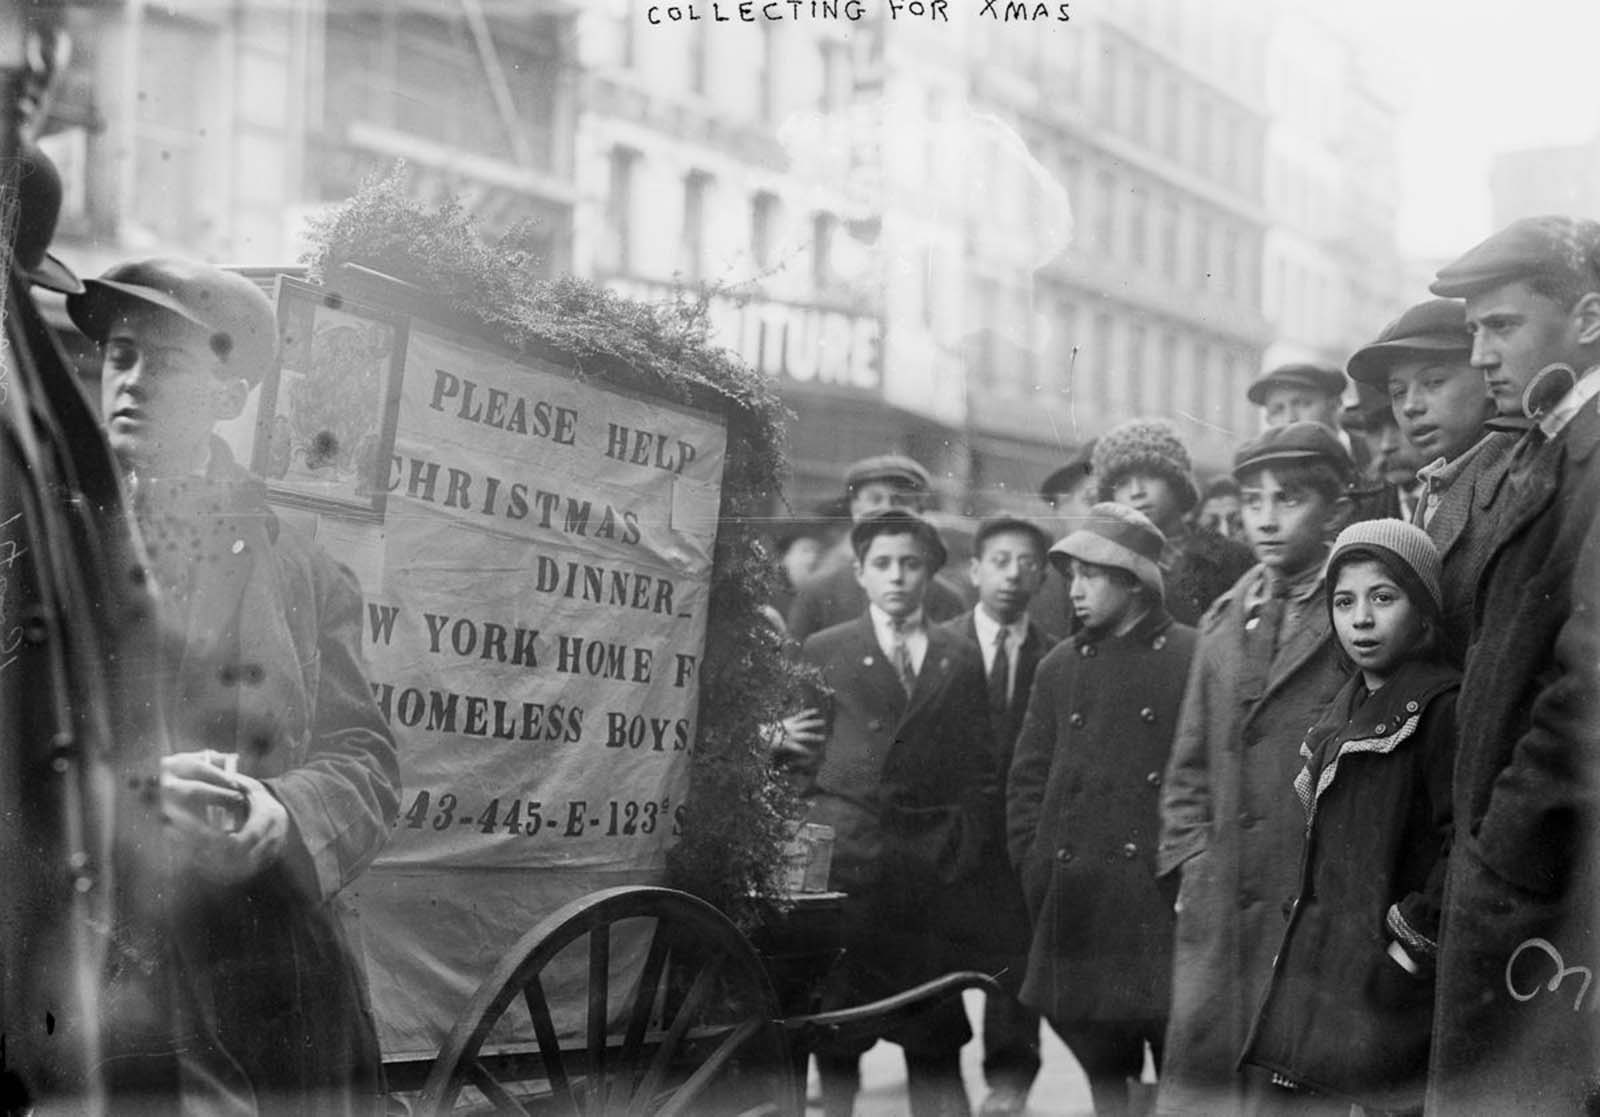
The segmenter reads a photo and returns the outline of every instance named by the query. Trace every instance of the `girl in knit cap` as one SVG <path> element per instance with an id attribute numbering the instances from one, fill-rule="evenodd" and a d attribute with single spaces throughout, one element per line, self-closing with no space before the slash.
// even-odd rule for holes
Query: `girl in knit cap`
<path id="1" fill-rule="evenodd" d="M 1433 980 L 1443 883 L 1451 829 L 1451 780 L 1459 674 L 1440 657 L 1440 560 L 1431 539 L 1420 528 L 1394 519 L 1352 524 L 1337 537 L 1325 571 L 1326 594 L 1335 634 L 1355 671 L 1300 746 L 1306 764 L 1294 785 L 1308 820 L 1299 884 L 1265 998 L 1245 1050 L 1244 1060 L 1277 1073 L 1281 1085 L 1328 1099 L 1328 1113 L 1347 1113 L 1352 1102 L 1383 1113 L 1420 1113 L 1432 1026 Z"/>

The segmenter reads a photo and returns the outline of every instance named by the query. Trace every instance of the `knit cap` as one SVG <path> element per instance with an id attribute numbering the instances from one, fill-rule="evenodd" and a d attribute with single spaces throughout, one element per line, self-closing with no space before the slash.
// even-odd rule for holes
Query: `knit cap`
<path id="1" fill-rule="evenodd" d="M 1089 516 L 1082 526 L 1055 543 L 1050 549 L 1048 558 L 1065 575 L 1071 558 L 1096 565 L 1123 569 L 1134 575 L 1149 592 L 1153 601 L 1164 601 L 1164 584 L 1159 563 L 1166 540 L 1164 534 L 1142 513 L 1128 506 L 1113 502 L 1100 502 L 1091 507 Z"/>
<path id="2" fill-rule="evenodd" d="M 1174 426 L 1166 420 L 1150 418 L 1136 418 L 1118 425 L 1096 442 L 1092 457 L 1092 473 L 1098 482 L 1098 494 L 1101 501 L 1111 502 L 1117 482 L 1131 472 L 1144 471 L 1167 479 L 1174 485 L 1182 513 L 1186 513 L 1198 503 L 1198 495 L 1192 475 L 1190 457 Z"/>
<path id="3" fill-rule="evenodd" d="M 1441 560 L 1434 541 L 1420 527 L 1395 519 L 1376 519 L 1355 523 L 1345 528 L 1335 540 L 1325 567 L 1325 583 L 1330 602 L 1339 569 L 1346 563 L 1363 559 L 1376 560 L 1390 572 L 1408 596 L 1436 617 L 1443 613 L 1441 581 Z"/>

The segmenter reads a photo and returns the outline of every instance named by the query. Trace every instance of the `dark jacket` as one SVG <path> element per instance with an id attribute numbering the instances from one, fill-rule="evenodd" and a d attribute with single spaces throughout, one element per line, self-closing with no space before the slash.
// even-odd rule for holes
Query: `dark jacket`
<path id="1" fill-rule="evenodd" d="M 1379 691 L 1368 696 L 1360 676 L 1352 676 L 1300 747 L 1306 763 L 1294 787 L 1307 815 L 1300 882 L 1267 992 L 1243 1059 L 1282 1074 L 1303 1086 L 1379 1110 L 1416 1109 L 1422 1101 L 1433 1015 L 1433 971 L 1450 834 L 1450 781 L 1455 742 L 1459 672 L 1439 662 L 1415 661 L 1402 665 Z M 1414 977 L 1386 953 L 1395 941 L 1417 962 L 1422 972 Z"/>
<path id="2" fill-rule="evenodd" d="M 1419 523 L 1424 504 L 1419 501 L 1417 517 L 1418 526 L 1424 526 L 1441 555 L 1441 586 L 1444 598 L 1444 627 L 1450 653 L 1461 661 L 1471 636 L 1474 604 L 1493 538 L 1493 517 L 1490 506 L 1499 487 L 1518 437 L 1508 432 L 1491 432 L 1466 452 L 1472 456 L 1453 483 L 1445 490 L 1426 526 Z"/>
<path id="3" fill-rule="evenodd" d="M 1177 556 L 1163 570 L 1167 611 L 1180 624 L 1195 626 L 1214 601 L 1254 565 L 1253 552 L 1245 545 L 1208 531 L 1190 530 L 1176 541 Z"/>
<path id="4" fill-rule="evenodd" d="M 382 849 L 398 812 L 399 774 L 394 740 L 373 699 L 361 660 L 362 599 L 354 577 L 311 541 L 279 523 L 266 504 L 264 486 L 231 462 L 222 443 L 214 442 L 212 476 L 144 486 L 141 521 L 167 598 L 168 615 L 185 635 L 168 694 L 175 741 L 239 754 L 239 771 L 262 780 L 289 813 L 293 833 L 283 858 L 251 880 L 226 887 L 188 878 L 177 899 L 177 942 L 194 1013 L 214 1020 L 221 1051 L 187 1051 L 220 1090 L 254 1100 L 272 1112 L 353 1113 L 381 1111 L 381 1066 L 364 977 L 341 928 L 340 894 Z"/>
<path id="5" fill-rule="evenodd" d="M 789 637 L 799 643 L 823 629 L 854 620 L 864 614 L 868 605 L 865 593 L 856 579 L 853 563 L 847 561 L 798 589 L 786 616 Z M 930 578 L 923 603 L 924 613 L 930 626 L 957 617 L 967 609 L 967 602 L 936 578 Z"/>
<path id="6" fill-rule="evenodd" d="M 989 756 L 985 680 L 979 651 L 935 625 L 927 628 L 928 650 L 909 698 L 877 642 L 870 616 L 863 615 L 811 636 L 800 649 L 803 661 L 820 669 L 831 694 L 816 699 L 828 719 L 828 739 L 801 775 L 808 820 L 835 828 L 830 886 L 849 894 L 843 921 L 845 956 L 824 993 L 828 1008 L 842 1007 L 889 995 L 938 975 L 948 951 L 946 925 L 929 915 L 942 891 L 964 884 L 983 862 L 985 819 L 998 792 L 998 779 Z M 891 1040 L 931 1053 L 953 1050 L 971 1036 L 958 1000 L 951 1000 L 918 1025 L 889 1034 Z"/>
<path id="7" fill-rule="evenodd" d="M 1595 925 L 1597 796 L 1600 783 L 1600 467 L 1600 406 L 1592 400 L 1520 471 L 1515 457 L 1493 502 L 1497 525 L 1476 607 L 1476 633 L 1465 667 L 1459 711 L 1460 735 L 1455 776 L 1455 834 L 1447 884 L 1429 1104 L 1434 1113 L 1576 1112 L 1600 1102 L 1600 1019 L 1585 975 L 1600 963 L 1600 929 Z"/>
<path id="8" fill-rule="evenodd" d="M 989 711 L 991 733 L 988 740 L 996 793 L 986 806 L 984 850 L 979 870 L 961 887 L 950 891 L 940 917 L 957 955 L 967 959 L 957 965 L 998 973 L 1003 984 L 1019 989 L 1032 930 L 1017 878 L 1006 852 L 1004 781 L 1033 686 L 1037 667 L 1056 641 L 1030 622 L 1027 635 L 1016 653 L 1016 675 L 1011 702 L 1005 710 Z M 963 640 L 982 656 L 971 611 L 939 627 Z"/>
<path id="9" fill-rule="evenodd" d="M 1176 910 L 1173 998 L 1158 1100 L 1159 1112 L 1177 1114 L 1249 1112 L 1259 1103 L 1266 1075 L 1237 1072 L 1237 1060 L 1265 987 L 1283 927 L 1283 907 L 1298 887 L 1298 854 L 1305 818 L 1292 786 L 1302 764 L 1298 749 L 1308 726 L 1315 723 L 1348 676 L 1332 634 L 1320 583 L 1291 603 L 1269 666 L 1259 674 L 1250 669 L 1253 632 L 1246 630 L 1246 592 L 1264 573 L 1257 567 L 1217 601 L 1203 621 L 1162 791 L 1159 872 L 1182 871 Z"/>
<path id="10" fill-rule="evenodd" d="M 1112 636 L 1085 630 L 1053 649 L 1041 663 L 1007 783 L 1007 832 L 1009 853 L 1021 876 L 1034 927 L 1022 999 L 1055 1022 L 1152 1020 L 1166 1016 L 1170 990 L 1173 921 L 1170 898 L 1156 886 L 1155 859 L 1160 775 L 1167 762 L 1196 636 L 1159 609 L 1148 614 L 1126 635 Z"/>

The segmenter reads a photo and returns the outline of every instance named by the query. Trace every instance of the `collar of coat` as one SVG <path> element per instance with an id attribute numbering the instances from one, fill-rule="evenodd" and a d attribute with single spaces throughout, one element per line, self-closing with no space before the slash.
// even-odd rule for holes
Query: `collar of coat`
<path id="1" fill-rule="evenodd" d="M 1389 754 L 1414 735 L 1431 700 L 1459 685 L 1460 675 L 1452 666 L 1435 660 L 1413 660 L 1406 663 L 1354 713 L 1348 713 L 1354 695 L 1363 682 L 1359 671 L 1348 679 L 1303 740 L 1299 751 L 1306 763 L 1295 780 L 1295 789 L 1310 822 L 1322 796 L 1335 781 L 1342 758 L 1355 753 Z M 1319 755 L 1326 757 L 1315 776 L 1312 767 Z"/>
<path id="2" fill-rule="evenodd" d="M 1126 642 L 1136 644 L 1149 644 L 1158 648 L 1165 645 L 1165 633 L 1175 622 L 1163 606 L 1156 606 L 1148 611 L 1128 632 L 1116 637 L 1106 630 L 1081 629 L 1069 637 L 1074 645 L 1079 647 L 1090 644 L 1107 644 L 1117 642 Z"/>

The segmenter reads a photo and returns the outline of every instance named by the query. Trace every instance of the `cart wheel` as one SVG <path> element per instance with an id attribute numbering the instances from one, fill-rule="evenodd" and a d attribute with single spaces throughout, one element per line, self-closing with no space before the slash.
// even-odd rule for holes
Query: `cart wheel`
<path id="1" fill-rule="evenodd" d="M 679 1114 L 786 1115 L 804 1112 L 772 988 L 758 956 L 733 925 L 715 908 L 687 894 L 664 888 L 620 887 L 590 894 L 556 911 L 522 938 L 479 988 L 430 1070 L 416 1112 L 433 1116 L 463 1112 L 668 1117 Z"/>

